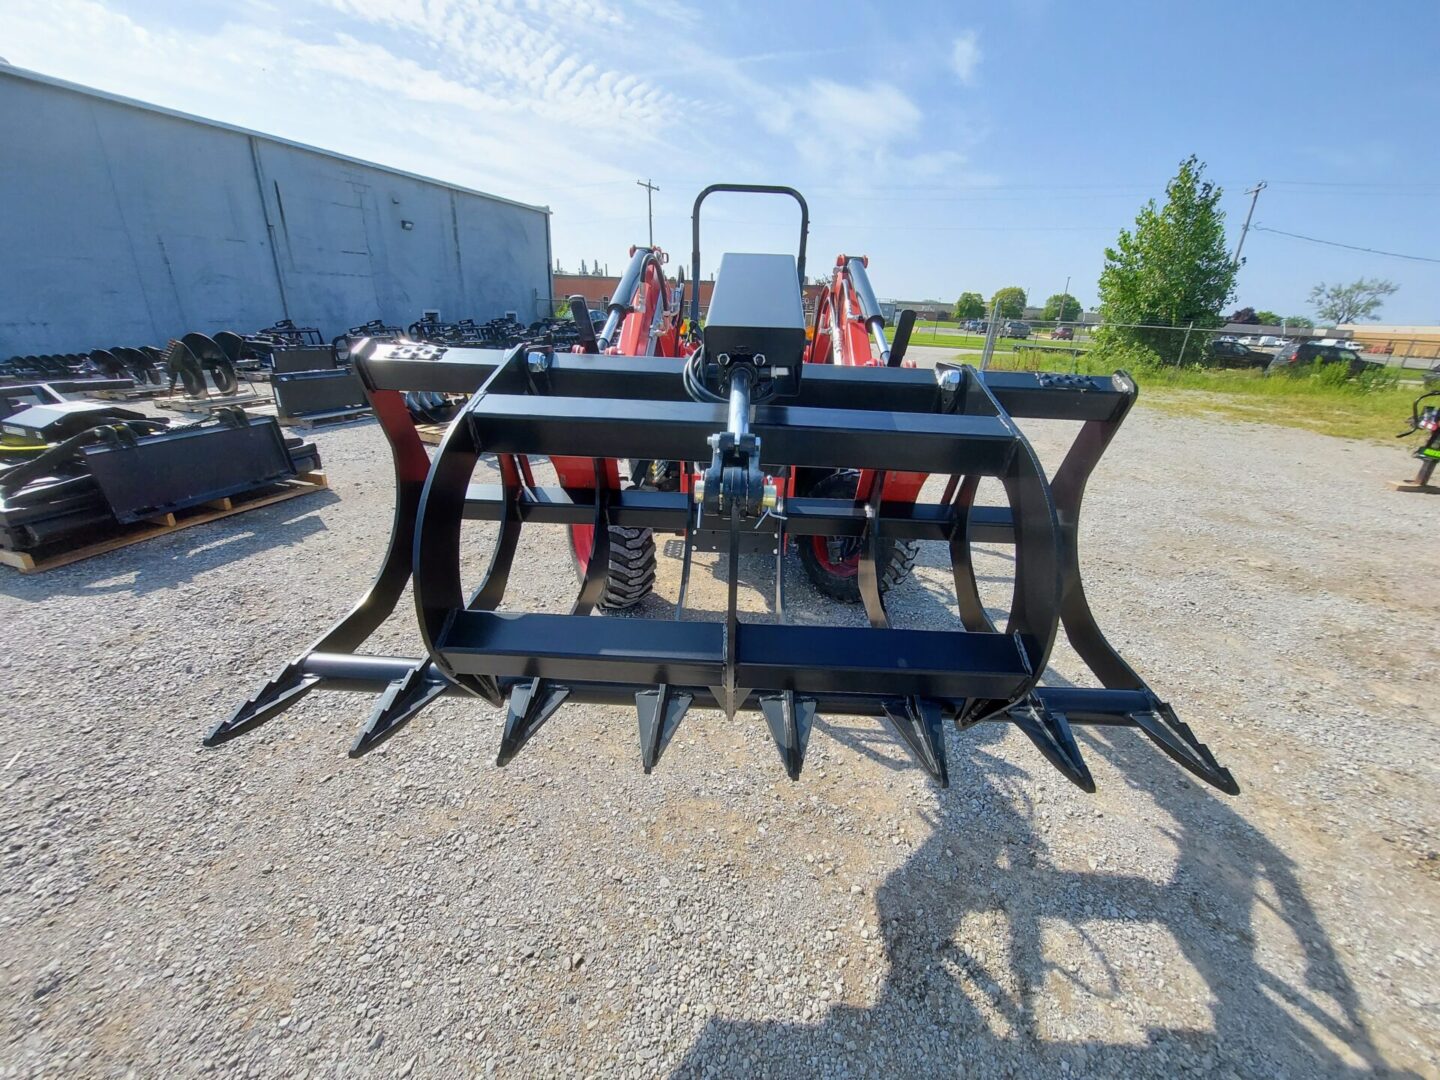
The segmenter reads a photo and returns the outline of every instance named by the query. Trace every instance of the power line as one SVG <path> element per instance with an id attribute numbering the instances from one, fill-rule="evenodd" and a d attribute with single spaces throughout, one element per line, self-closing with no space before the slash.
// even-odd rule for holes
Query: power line
<path id="1" fill-rule="evenodd" d="M 1426 181 L 1397 181 L 1389 182 L 1367 181 L 1344 181 L 1284 180 L 1271 181 L 1276 185 L 1294 186 L 1348 188 L 1421 188 L 1433 190 L 1440 187 L 1438 183 Z"/>
<path id="2" fill-rule="evenodd" d="M 1413 261 L 1432 263 L 1440 263 L 1440 258 L 1413 255 L 1386 251 L 1306 236 L 1255 224 L 1250 227 L 1257 231 L 1272 233 L 1313 243 Z"/>

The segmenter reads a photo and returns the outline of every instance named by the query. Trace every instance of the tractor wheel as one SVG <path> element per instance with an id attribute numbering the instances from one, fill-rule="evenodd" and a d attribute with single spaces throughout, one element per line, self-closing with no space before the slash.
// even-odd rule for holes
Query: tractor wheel
<path id="1" fill-rule="evenodd" d="M 855 537 L 796 536 L 798 554 L 809 579 L 820 592 L 833 599 L 852 604 L 861 602 L 858 571 L 862 540 Z M 911 576 L 918 552 L 918 543 L 884 538 L 877 563 L 881 594 L 885 594 Z M 829 474 L 805 492 L 810 498 L 854 499 L 857 489 L 859 474 L 848 470 Z"/>
<path id="2" fill-rule="evenodd" d="M 600 609 L 611 611 L 623 610 L 633 607 L 652 591 L 656 573 L 656 549 L 651 529 L 609 526 L 610 551 L 608 572 L 604 591 L 599 602 Z M 593 526 L 571 526 L 571 540 L 581 572 L 587 567 L 593 545 Z"/>

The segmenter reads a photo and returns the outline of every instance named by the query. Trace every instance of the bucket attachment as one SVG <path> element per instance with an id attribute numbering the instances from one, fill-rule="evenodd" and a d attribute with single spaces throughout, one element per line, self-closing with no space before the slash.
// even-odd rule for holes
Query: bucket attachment
<path id="1" fill-rule="evenodd" d="M 206 736 L 212 746 L 268 720 L 314 689 L 369 691 L 380 698 L 350 751 L 357 756 L 386 739 L 440 693 L 477 696 L 508 709 L 496 760 L 509 762 L 565 703 L 634 706 L 643 768 L 653 769 L 689 707 L 761 712 L 788 776 L 798 778 L 817 716 L 867 714 L 883 717 L 918 763 L 942 785 L 949 782 L 944 723 L 1013 722 L 1062 774 L 1086 792 L 1095 787 L 1072 730 L 1084 725 L 1135 726 L 1194 776 L 1229 794 L 1239 791 L 1233 778 L 1108 643 L 1086 603 L 1075 544 L 1083 485 L 1136 398 L 1126 374 L 1103 377 L 988 371 L 942 364 L 938 370 L 807 365 L 793 396 L 771 405 L 761 377 L 733 374 L 752 399 L 747 409 L 693 400 L 684 387 L 690 359 L 567 353 L 521 347 L 505 351 L 370 343 L 355 356 L 355 368 L 394 452 L 397 481 L 395 524 L 382 572 L 355 610 Z M 736 609 L 733 587 L 723 622 L 589 616 L 603 572 L 583 575 L 572 614 L 497 612 L 524 525 L 643 527 L 682 535 L 689 553 L 700 530 L 717 530 L 742 547 L 740 531 L 769 533 L 775 544 L 821 535 L 859 538 L 868 628 L 746 622 Z M 962 625 L 954 629 L 892 629 L 872 571 L 877 541 L 885 537 L 946 542 L 950 548 Z M 995 626 L 980 601 L 969 550 L 977 542 L 1015 547 L 1015 593 L 1005 625 Z M 362 655 L 358 648 L 392 611 L 411 575 L 427 656 L 414 659 Z M 779 495 L 776 478 L 806 467 L 873 469 L 878 488 L 848 501 Z M 712 462 L 693 492 L 624 487 L 603 462 L 619 459 Z M 472 395 L 429 462 L 403 398 L 409 391 Z M 496 521 L 499 533 L 489 572 L 472 596 L 462 594 L 459 574 L 459 528 L 466 519 Z M 1051 482 L 1047 480 L 1016 418 L 1079 420 L 1081 432 Z M 1092 689 L 1040 685 L 1060 627 L 1104 687 Z M 548 488 L 533 484 L 530 456 L 592 460 L 596 487 Z M 940 502 L 892 503 L 885 498 L 885 475 L 900 471 L 952 477 Z M 1006 506 L 973 505 L 980 476 L 998 477 L 1008 496 Z M 481 453 L 496 455 L 501 483 L 471 483 Z M 778 559 L 777 610 L 783 610 L 784 562 Z"/>
<path id="2" fill-rule="evenodd" d="M 799 779 L 811 733 L 821 716 L 875 715 L 938 784 L 948 785 L 947 720 L 961 732 L 978 723 L 1013 723 L 1072 784 L 1095 790 L 1073 729 L 1086 724 L 1137 728 L 1178 764 L 1222 792 L 1237 794 L 1235 779 L 1104 638 L 1086 601 L 1076 545 L 1085 483 L 1136 399 L 1136 386 L 1123 371 L 1103 377 L 902 366 L 912 318 L 903 314 L 892 345 L 860 258 L 841 256 L 828 310 L 808 329 L 801 301 L 808 210 L 792 188 L 707 187 L 696 204 L 692 281 L 699 281 L 699 203 L 714 190 L 793 196 L 802 217 L 799 255 L 725 255 L 703 326 L 694 305 L 684 337 L 658 249 L 637 249 L 600 331 L 578 334 L 571 351 L 536 342 L 503 349 L 367 340 L 352 347 L 353 370 L 393 450 L 397 484 L 394 526 L 381 573 L 352 612 L 206 736 L 212 746 L 270 719 L 311 689 L 367 691 L 380 697 L 350 752 L 360 754 L 391 735 L 440 693 L 476 697 L 506 711 L 496 763 L 508 764 L 567 703 L 635 708 L 642 769 L 655 769 L 689 708 L 762 716 L 788 776 Z M 785 621 L 786 547 L 843 540 L 868 626 L 819 626 Z M 898 543 L 943 542 L 951 554 L 959 626 L 893 628 L 886 608 L 887 566 Z M 522 529 L 532 524 L 568 527 L 580 585 L 568 614 L 501 610 Z M 630 575 L 630 602 L 650 589 L 654 568 L 631 567 L 628 552 L 653 560 L 652 531 L 680 535 L 684 551 L 675 619 L 606 617 L 617 575 Z M 725 552 L 730 572 L 724 616 L 708 622 L 684 616 L 692 553 Z M 1014 588 L 1003 625 L 995 624 L 980 597 L 971 553 L 975 544 L 1009 545 L 1014 551 Z M 393 608 L 411 583 L 425 655 L 411 659 L 358 652 Z M 773 622 L 742 619 L 736 596 L 741 552 L 775 553 Z M 467 395 L 431 460 L 421 442 L 404 395 Z M 1078 421 L 1080 432 L 1050 479 L 1018 422 L 1030 419 Z M 461 527 L 469 519 L 495 523 L 494 547 L 484 579 L 468 596 L 460 584 Z M 1042 685 L 1053 644 L 1062 628 L 1099 688 Z M 1001 483 L 1004 505 L 975 505 L 985 477 Z M 483 455 L 498 465 L 499 483 L 476 483 L 472 473 Z M 560 483 L 537 484 L 531 460 L 551 463 Z"/>

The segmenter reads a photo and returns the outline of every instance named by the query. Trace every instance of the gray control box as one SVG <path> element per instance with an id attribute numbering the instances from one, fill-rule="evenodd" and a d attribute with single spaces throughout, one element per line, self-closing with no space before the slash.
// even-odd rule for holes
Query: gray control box
<path id="1" fill-rule="evenodd" d="M 776 381 L 797 383 L 806 343 L 804 311 L 795 257 L 789 255 L 727 253 L 722 257 L 705 322 L 704 339 L 707 361 L 717 364 L 722 353 L 737 361 L 762 356 Z"/>

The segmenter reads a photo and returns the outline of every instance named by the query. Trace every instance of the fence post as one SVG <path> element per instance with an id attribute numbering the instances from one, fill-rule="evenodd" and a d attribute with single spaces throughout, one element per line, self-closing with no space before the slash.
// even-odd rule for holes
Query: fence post
<path id="1" fill-rule="evenodd" d="M 999 306 L 996 302 L 992 307 L 988 324 L 986 337 L 983 346 L 980 370 L 987 370 L 992 359 L 999 327 Z"/>
<path id="2" fill-rule="evenodd" d="M 1193 318 L 1187 326 L 1185 334 L 1177 363 L 1177 367 L 1183 365 L 1183 358 L 1188 345 L 1188 341 L 1193 325 Z"/>

